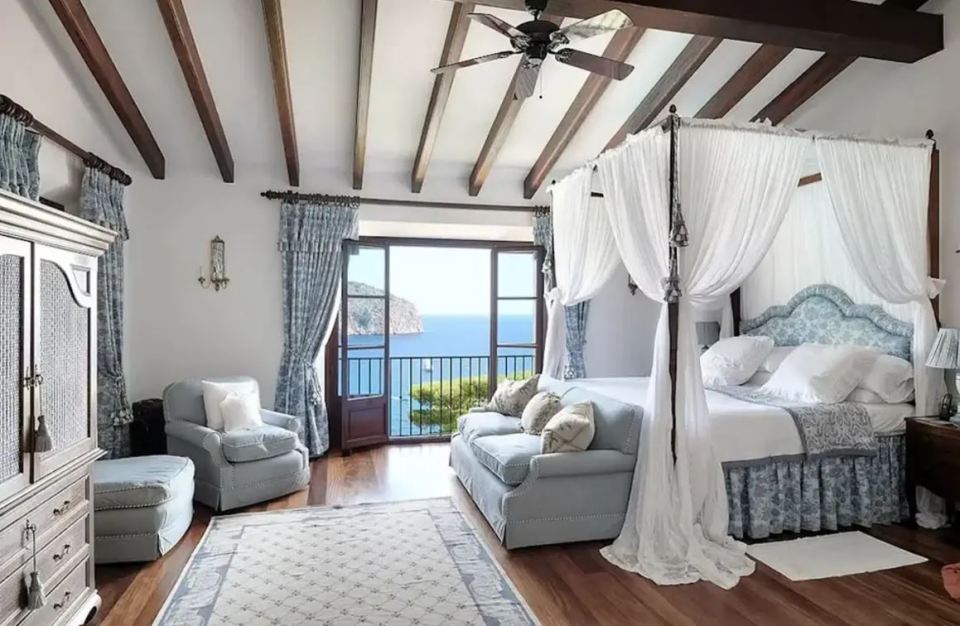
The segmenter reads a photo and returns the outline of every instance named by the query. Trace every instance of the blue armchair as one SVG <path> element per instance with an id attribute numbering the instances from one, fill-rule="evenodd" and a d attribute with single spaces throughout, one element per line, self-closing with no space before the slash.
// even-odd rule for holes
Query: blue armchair
<path id="1" fill-rule="evenodd" d="M 308 452 L 302 441 L 302 424 L 299 418 L 267 410 L 261 410 L 264 427 L 222 433 L 207 427 L 200 379 L 172 383 L 164 390 L 163 398 L 168 454 L 187 457 L 192 460 L 196 469 L 194 499 L 218 511 L 233 509 L 275 498 L 304 488 L 309 482 L 310 473 Z M 240 382 L 254 380 L 246 377 L 204 379 L 214 382 Z"/>

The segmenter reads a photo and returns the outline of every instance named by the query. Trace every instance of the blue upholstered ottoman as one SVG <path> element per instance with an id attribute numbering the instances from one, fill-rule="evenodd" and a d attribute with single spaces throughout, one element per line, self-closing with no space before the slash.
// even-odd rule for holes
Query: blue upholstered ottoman
<path id="1" fill-rule="evenodd" d="M 94 555 L 96 563 L 136 562 L 157 560 L 175 545 L 190 527 L 193 514 L 194 466 L 189 458 L 163 455 L 97 461 L 94 465 L 93 474 L 94 487 L 95 531 Z"/>

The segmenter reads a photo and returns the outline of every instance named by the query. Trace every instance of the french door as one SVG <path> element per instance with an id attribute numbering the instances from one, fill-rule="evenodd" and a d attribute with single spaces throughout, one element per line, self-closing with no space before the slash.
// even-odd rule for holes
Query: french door
<path id="1" fill-rule="evenodd" d="M 339 329 L 341 445 L 343 450 L 386 442 L 389 435 L 389 308 L 389 248 L 386 244 L 364 243 L 348 240 L 343 245 L 340 324 Z M 363 281 L 355 280 L 362 275 Z"/>
<path id="2" fill-rule="evenodd" d="M 542 276 L 543 249 L 527 245 L 509 246 L 501 245 L 491 250 L 491 316 L 489 386 L 491 395 L 499 379 L 526 379 L 542 369 L 544 325 L 543 284 Z"/>

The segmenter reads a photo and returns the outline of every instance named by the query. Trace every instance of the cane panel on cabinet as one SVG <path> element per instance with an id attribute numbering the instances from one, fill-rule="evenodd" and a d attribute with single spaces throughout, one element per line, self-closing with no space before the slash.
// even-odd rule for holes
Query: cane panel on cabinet
<path id="1" fill-rule="evenodd" d="M 91 465 L 103 453 L 96 446 L 96 260 L 114 239 L 114 232 L 0 190 L 0 626 L 77 624 L 99 607 L 92 558 L 93 519 Z M 26 582 L 35 571 L 47 593 L 42 607 L 30 611 L 26 602 Z M 35 449 L 41 414 L 53 444 L 48 452 Z"/>

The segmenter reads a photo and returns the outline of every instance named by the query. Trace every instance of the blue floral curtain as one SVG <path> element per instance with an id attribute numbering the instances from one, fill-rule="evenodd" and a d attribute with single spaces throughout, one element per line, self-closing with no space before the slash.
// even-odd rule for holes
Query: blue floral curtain
<path id="1" fill-rule="evenodd" d="M 355 199 L 340 198 L 323 203 L 308 203 L 284 202 L 281 207 L 279 247 L 282 259 L 284 345 L 276 389 L 275 410 L 304 418 L 305 443 L 312 457 L 324 454 L 329 449 L 329 425 L 320 380 L 314 367 L 327 332 L 335 315 L 342 262 L 341 250 L 343 240 L 357 237 L 358 205 Z"/>
<path id="2" fill-rule="evenodd" d="M 99 260 L 97 276 L 98 336 L 98 444 L 112 458 L 130 456 L 130 441 L 129 427 L 132 417 L 122 363 L 123 331 L 123 281 L 124 271 L 123 248 L 129 237 L 123 207 L 124 185 L 96 167 L 87 167 L 82 178 L 80 201 L 80 217 L 117 232 L 117 237 Z"/>
<path id="3" fill-rule="evenodd" d="M 581 378 L 587 377 L 583 355 L 587 320 L 589 307 L 589 302 L 583 302 L 565 308 L 566 340 L 566 351 L 564 371 L 564 379 Z M 545 256 L 543 268 L 545 291 L 552 289 L 555 285 L 555 278 L 553 270 L 553 233 L 551 215 L 548 211 L 537 211 L 534 215 L 533 231 L 534 243 L 543 247 L 545 251 Z"/>
<path id="4" fill-rule="evenodd" d="M 29 114 L 21 111 L 13 113 L 0 113 L 0 188 L 37 201 L 39 194 L 39 182 L 38 159 L 40 144 L 40 136 L 27 128 L 30 122 Z"/>

